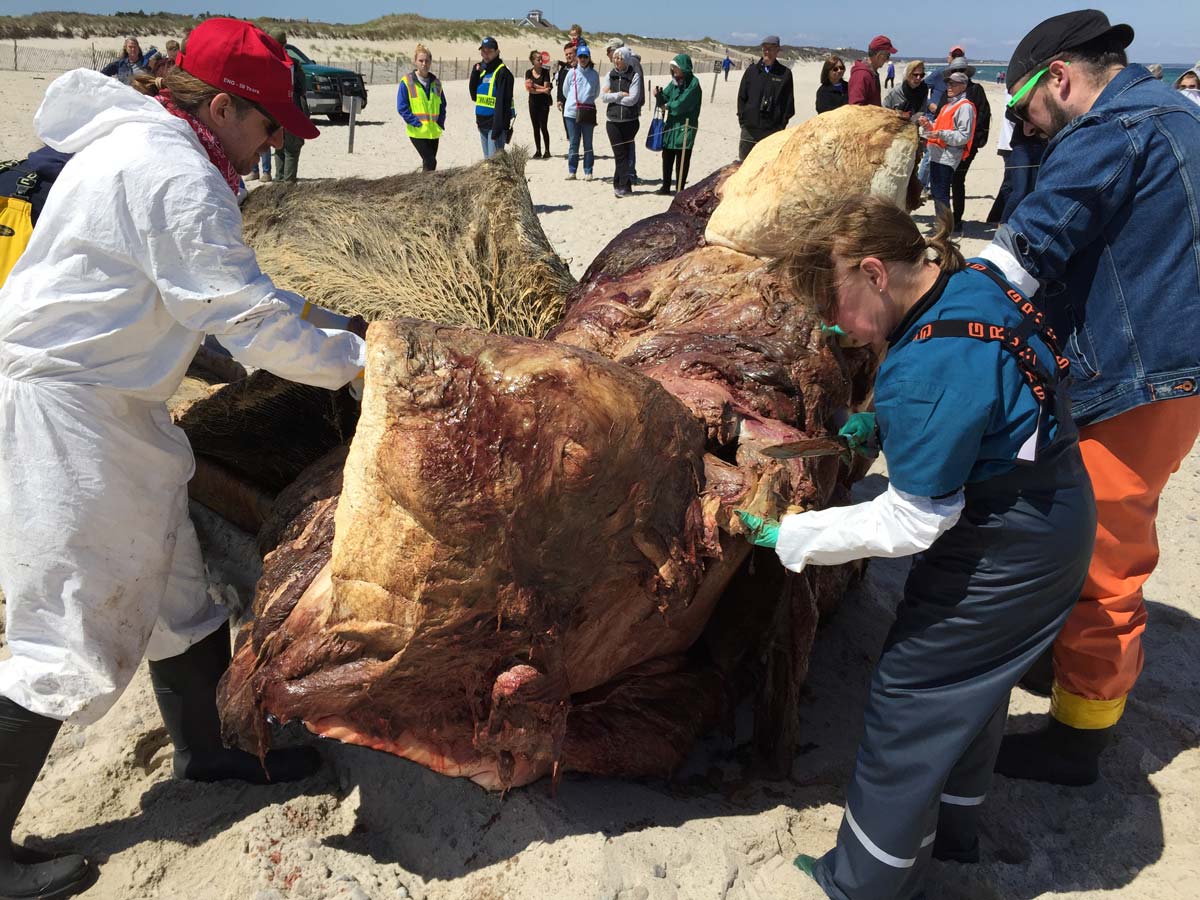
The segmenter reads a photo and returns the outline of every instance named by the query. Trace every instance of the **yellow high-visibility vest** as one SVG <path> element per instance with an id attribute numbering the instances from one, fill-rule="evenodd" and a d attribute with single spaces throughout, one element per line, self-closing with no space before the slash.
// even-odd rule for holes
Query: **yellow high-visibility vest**
<path id="1" fill-rule="evenodd" d="M 444 131 L 438 124 L 443 102 L 441 82 L 431 75 L 428 95 L 423 91 L 414 72 L 410 72 L 401 81 L 402 88 L 407 91 L 410 111 L 422 124 L 417 128 L 406 122 L 406 130 L 409 138 L 426 139 L 438 139 Z"/>

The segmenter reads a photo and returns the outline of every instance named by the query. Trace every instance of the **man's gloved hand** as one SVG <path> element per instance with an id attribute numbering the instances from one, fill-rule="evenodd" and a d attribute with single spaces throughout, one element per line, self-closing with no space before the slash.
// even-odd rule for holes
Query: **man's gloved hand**
<path id="1" fill-rule="evenodd" d="M 346 326 L 346 330 L 357 335 L 365 340 L 368 323 L 362 316 L 357 314 L 351 316 Z"/>
<path id="2" fill-rule="evenodd" d="M 736 514 L 749 531 L 747 538 L 754 545 L 767 548 L 774 548 L 777 542 L 779 530 L 779 523 L 771 520 L 766 520 L 742 510 L 734 509 Z"/>
<path id="3" fill-rule="evenodd" d="M 346 385 L 353 399 L 361 405 L 362 400 L 362 395 L 365 384 L 365 378 L 363 374 L 359 374 Z"/>
<path id="4" fill-rule="evenodd" d="M 851 415 L 837 434 L 845 439 L 849 447 L 863 456 L 870 456 L 878 449 L 876 438 L 876 417 L 874 413 L 856 413 Z"/>

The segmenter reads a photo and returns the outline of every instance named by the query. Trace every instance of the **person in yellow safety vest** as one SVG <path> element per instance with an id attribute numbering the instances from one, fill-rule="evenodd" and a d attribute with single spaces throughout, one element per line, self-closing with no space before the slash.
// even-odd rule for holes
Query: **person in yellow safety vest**
<path id="1" fill-rule="evenodd" d="M 971 153 L 977 119 L 976 106 L 965 95 L 969 79 L 965 72 L 953 72 L 946 77 L 946 101 L 933 123 L 925 114 L 917 118 L 928 145 L 931 189 L 937 214 L 950 209 L 951 198 L 950 193 L 955 170 L 965 157 Z"/>
<path id="2" fill-rule="evenodd" d="M 437 155 L 439 139 L 443 132 L 446 112 L 445 96 L 440 79 L 430 71 L 432 60 L 431 52 L 422 44 L 418 44 L 413 55 L 414 69 L 401 79 L 397 96 L 397 111 L 405 121 L 407 134 L 421 158 L 424 171 L 434 171 L 437 166 Z"/>
<path id="3" fill-rule="evenodd" d="M 469 92 L 475 104 L 476 121 L 479 132 L 484 158 L 490 158 L 505 147 L 507 142 L 511 118 L 516 114 L 513 105 L 514 77 L 501 60 L 497 40 L 492 37 L 485 37 L 480 44 L 481 62 L 474 66 L 469 80 Z"/>

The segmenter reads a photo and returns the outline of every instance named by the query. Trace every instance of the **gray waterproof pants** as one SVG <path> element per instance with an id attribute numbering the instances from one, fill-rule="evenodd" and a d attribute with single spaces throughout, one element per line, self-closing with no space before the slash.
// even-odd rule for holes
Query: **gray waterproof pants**
<path id="1" fill-rule="evenodd" d="M 1095 534 L 1095 504 L 1074 436 L 1047 447 L 1038 463 L 966 488 L 966 505 L 959 523 L 914 561 L 901 604 L 871 682 L 864 727 L 836 847 L 819 860 L 813 874 L 829 896 L 838 900 L 881 900 L 921 897 L 925 871 L 936 841 L 940 856 L 970 860 L 977 852 L 977 817 L 989 788 L 1012 687 L 1055 638 L 1083 586 Z"/>

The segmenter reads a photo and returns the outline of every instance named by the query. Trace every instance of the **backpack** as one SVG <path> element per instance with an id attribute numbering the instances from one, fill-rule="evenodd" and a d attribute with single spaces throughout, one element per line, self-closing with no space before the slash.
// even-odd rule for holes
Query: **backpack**
<path id="1" fill-rule="evenodd" d="M 0 286 L 4 283 L 31 238 L 33 227 L 32 203 L 29 199 L 39 180 L 37 173 L 31 171 L 20 174 L 10 196 L 0 196 Z M 20 166 L 18 162 L 0 163 L 0 173 Z"/>
<path id="2" fill-rule="evenodd" d="M 4 283 L 30 240 L 33 228 L 44 204 L 50 188 L 70 155 L 44 147 L 23 160 L 0 162 L 0 286 Z"/>

